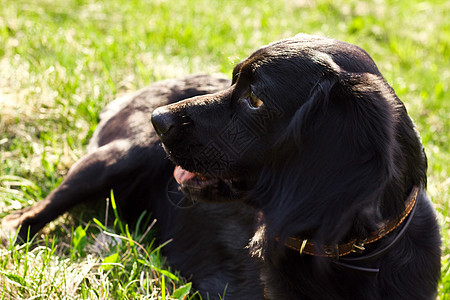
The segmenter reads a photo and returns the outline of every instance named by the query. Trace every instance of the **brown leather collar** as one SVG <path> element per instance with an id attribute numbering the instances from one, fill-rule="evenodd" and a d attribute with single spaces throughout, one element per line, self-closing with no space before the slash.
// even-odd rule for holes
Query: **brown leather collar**
<path id="1" fill-rule="evenodd" d="M 314 256 L 329 257 L 334 257 L 338 258 L 352 253 L 362 253 L 365 249 L 365 245 L 372 243 L 382 238 L 391 232 L 404 222 L 404 221 L 411 212 L 415 205 L 419 189 L 420 188 L 415 185 L 405 202 L 405 210 L 396 218 L 394 220 L 388 221 L 381 225 L 379 229 L 373 232 L 364 240 L 359 240 L 355 239 L 343 244 L 339 244 L 332 246 L 328 245 L 318 246 L 314 242 L 307 239 L 301 239 L 293 237 L 289 237 L 285 244 L 289 248 L 299 252 L 301 254 L 305 254 Z"/>

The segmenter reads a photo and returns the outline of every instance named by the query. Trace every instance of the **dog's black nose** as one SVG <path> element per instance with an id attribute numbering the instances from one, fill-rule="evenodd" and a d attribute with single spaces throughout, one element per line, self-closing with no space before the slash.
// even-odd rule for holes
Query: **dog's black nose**
<path id="1" fill-rule="evenodd" d="M 153 111 L 151 119 L 153 125 L 155 129 L 157 134 L 162 138 L 167 138 L 168 135 L 175 125 L 175 121 L 173 115 L 169 110 L 164 107 L 159 107 Z"/>

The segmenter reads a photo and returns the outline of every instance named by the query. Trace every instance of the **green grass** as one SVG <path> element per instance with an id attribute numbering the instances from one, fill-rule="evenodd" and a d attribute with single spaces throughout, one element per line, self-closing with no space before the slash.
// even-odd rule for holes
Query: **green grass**
<path id="1" fill-rule="evenodd" d="M 185 283 L 180 276 L 170 270 L 164 262 L 164 258 L 160 254 L 160 249 L 165 245 L 154 245 L 151 230 L 155 222 L 150 224 L 145 232 L 141 233 L 137 230 L 130 231 L 117 217 L 117 210 L 114 208 L 115 218 L 111 229 L 97 219 L 83 227 L 73 228 L 66 245 L 60 245 L 57 238 L 48 239 L 47 237 L 38 241 L 32 241 L 20 247 L 12 245 L 0 252 L 0 283 L 2 287 L 2 299 L 26 299 L 30 298 L 63 299 L 161 299 L 183 299 L 192 299 L 198 295 L 189 296 L 191 289 L 191 283 Z M 139 221 L 136 227 L 141 226 Z M 113 194 L 111 199 L 114 204 Z"/>
<path id="2" fill-rule="evenodd" d="M 450 3 L 444 0 L 436 1 L 401 0 L 397 1 L 292 0 L 276 1 L 263 0 L 217 1 L 117 0 L 103 1 L 81 0 L 54 1 L 46 0 L 0 0 L 0 218 L 15 209 L 27 206 L 41 199 L 58 185 L 70 166 L 81 156 L 97 122 L 100 109 L 117 96 L 137 89 L 157 80 L 193 73 L 231 73 L 234 64 L 262 45 L 301 32 L 324 35 L 354 43 L 367 50 L 406 105 L 420 132 L 429 158 L 428 189 L 437 209 L 443 235 L 443 265 L 440 299 L 450 299 L 449 167 L 450 121 L 449 93 L 450 71 Z M 42 235 L 37 236 L 32 246 L 12 247 L 0 250 L 0 293 L 2 299 L 32 298 L 75 299 L 167 298 L 181 296 L 182 292 L 174 292 L 179 287 L 189 290 L 174 271 L 168 271 L 149 235 L 139 247 L 142 232 L 133 232 L 131 236 L 125 228 L 101 228 L 101 222 L 82 223 L 82 218 L 66 215 L 49 225 Z M 112 241 L 121 241 L 100 252 L 91 249 L 99 236 L 106 236 Z"/>

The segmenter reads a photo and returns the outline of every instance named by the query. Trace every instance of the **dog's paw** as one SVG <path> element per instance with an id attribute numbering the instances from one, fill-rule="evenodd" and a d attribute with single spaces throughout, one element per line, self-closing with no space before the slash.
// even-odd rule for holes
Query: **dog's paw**
<path id="1" fill-rule="evenodd" d="M 23 212 L 21 211 L 16 211 L 7 216 L 2 219 L 0 227 L 0 237 L 2 245 L 6 246 L 6 247 L 10 245 L 11 243 L 15 243 L 18 234 L 17 232 L 22 224 L 23 220 Z"/>

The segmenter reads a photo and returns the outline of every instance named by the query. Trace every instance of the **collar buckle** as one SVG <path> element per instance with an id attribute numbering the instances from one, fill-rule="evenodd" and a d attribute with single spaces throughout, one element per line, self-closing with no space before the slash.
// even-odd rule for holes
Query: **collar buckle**
<path id="1" fill-rule="evenodd" d="M 352 249 L 351 251 L 358 254 L 362 253 L 365 249 L 365 247 L 364 246 L 367 239 L 362 239 L 364 240 L 358 240 L 352 245 Z"/>

